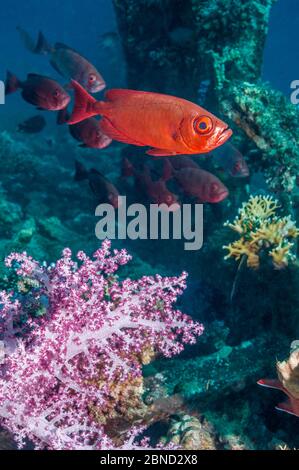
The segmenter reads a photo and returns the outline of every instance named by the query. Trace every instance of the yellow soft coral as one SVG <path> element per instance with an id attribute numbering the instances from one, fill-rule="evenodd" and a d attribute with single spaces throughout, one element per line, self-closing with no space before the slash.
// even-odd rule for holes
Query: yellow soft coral
<path id="1" fill-rule="evenodd" d="M 228 252 L 225 258 L 233 258 L 240 261 L 245 255 L 247 259 L 247 266 L 256 270 L 260 265 L 260 255 L 265 249 L 272 260 L 273 265 L 277 270 L 286 267 L 290 261 L 294 261 L 295 257 L 292 251 L 294 244 L 292 240 L 296 239 L 299 235 L 299 231 L 290 216 L 286 217 L 279 217 L 275 214 L 279 208 L 279 203 L 270 196 L 251 196 L 248 202 L 243 204 L 236 218 L 232 223 L 226 221 L 225 225 L 239 234 L 240 238 L 234 242 L 224 247 Z"/>

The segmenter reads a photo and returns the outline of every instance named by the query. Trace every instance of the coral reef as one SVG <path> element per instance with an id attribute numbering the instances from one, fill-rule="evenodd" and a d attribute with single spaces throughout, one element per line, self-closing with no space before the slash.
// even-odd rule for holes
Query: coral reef
<path id="1" fill-rule="evenodd" d="M 296 257 L 293 251 L 295 239 L 299 236 L 299 231 L 291 217 L 277 217 L 277 210 L 280 204 L 270 196 L 251 196 L 246 204 L 244 202 L 233 223 L 227 222 L 224 224 L 239 234 L 240 239 L 224 247 L 229 252 L 224 259 L 233 258 L 237 260 L 241 260 L 246 257 L 248 267 L 256 269 L 260 266 L 261 252 L 266 251 L 271 258 L 273 265 L 277 270 L 286 267 L 291 262 L 295 261 Z"/>
<path id="2" fill-rule="evenodd" d="M 70 249 L 64 249 L 63 257 L 50 267 L 42 266 L 26 254 L 12 253 L 6 260 L 6 266 L 14 269 L 23 286 L 18 293 L 1 291 L 1 333 L 6 355 L 1 369 L 0 392 L 0 410 L 1 424 L 15 435 L 19 446 L 23 446 L 25 437 L 32 440 L 37 448 L 64 449 L 113 449 L 115 445 L 105 432 L 98 412 L 109 413 L 109 401 L 122 396 L 121 388 L 126 389 L 125 398 L 132 388 L 140 392 L 141 362 L 149 360 L 152 354 L 151 350 L 169 357 L 182 351 L 184 343 L 194 343 L 203 330 L 203 326 L 172 307 L 185 286 L 185 274 L 178 278 L 144 277 L 137 281 L 130 280 L 118 281 L 116 271 L 130 259 L 125 250 L 110 252 L 110 242 L 106 240 L 91 260 L 83 251 L 78 253 L 76 262 L 72 261 Z M 35 291 L 35 305 L 28 301 L 27 293 L 29 280 Z M 36 304 L 45 306 L 42 315 L 32 315 L 31 311 Z M 123 444 L 127 449 L 137 432 L 136 428 L 131 428 L 128 440 Z M 96 412 L 96 419 L 91 419 Z"/>

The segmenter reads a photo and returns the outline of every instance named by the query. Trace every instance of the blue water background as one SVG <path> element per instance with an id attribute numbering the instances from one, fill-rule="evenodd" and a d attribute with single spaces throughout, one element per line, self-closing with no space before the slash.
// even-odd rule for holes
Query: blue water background
<path id="1" fill-rule="evenodd" d="M 34 36 L 41 29 L 50 43 L 63 42 L 80 51 L 96 64 L 109 84 L 117 87 L 117 77 L 111 75 L 107 61 L 99 43 L 99 38 L 102 33 L 116 30 L 116 22 L 111 0 L 53 0 L 49 1 L 31 0 L 12 0 L 2 5 L 0 11 L 0 79 L 4 80 L 7 68 L 16 74 L 23 80 L 28 72 L 32 72 L 50 75 L 64 83 L 64 79 L 57 74 L 50 65 L 47 57 L 35 56 L 25 49 L 16 30 L 17 25 L 22 26 Z M 266 48 L 263 75 L 264 79 L 270 81 L 273 86 L 288 95 L 290 94 L 290 82 L 299 78 L 299 54 L 298 41 L 299 17 L 298 0 L 278 0 L 272 10 L 269 31 Z M 12 130 L 20 120 L 34 114 L 34 109 L 22 101 L 18 93 L 7 100 L 7 106 L 0 106 L 0 128 Z"/>

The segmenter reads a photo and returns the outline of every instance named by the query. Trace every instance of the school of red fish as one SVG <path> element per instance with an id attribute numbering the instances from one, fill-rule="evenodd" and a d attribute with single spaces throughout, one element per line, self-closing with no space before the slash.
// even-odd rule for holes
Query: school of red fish
<path id="1" fill-rule="evenodd" d="M 137 191 L 152 203 L 165 205 L 171 211 L 178 210 L 184 196 L 199 203 L 219 203 L 228 197 L 229 191 L 223 182 L 215 175 L 201 167 L 204 158 L 192 159 L 197 155 L 205 156 L 211 161 L 214 168 L 233 178 L 248 178 L 249 169 L 242 153 L 228 141 L 232 135 L 232 131 L 226 123 L 199 105 L 178 97 L 157 93 L 124 89 L 112 89 L 107 91 L 103 100 L 97 100 L 89 93 L 98 93 L 106 87 L 106 83 L 98 70 L 82 55 L 67 45 L 60 43 L 51 46 L 40 31 L 36 43 L 23 28 L 17 27 L 25 47 L 32 53 L 49 56 L 52 68 L 71 83 L 66 87 L 50 77 L 29 73 L 25 80 L 21 80 L 11 72 L 7 72 L 6 87 L 7 96 L 20 90 L 23 99 L 40 110 L 57 111 L 57 125 L 68 124 L 71 137 L 79 141 L 81 147 L 104 149 L 114 141 L 147 148 L 145 153 L 153 157 L 151 164 L 162 157 L 164 167 L 160 171 L 146 162 L 137 168 L 130 159 L 124 157 L 122 162 L 121 177 L 125 179 L 133 177 Z M 75 181 L 79 182 L 87 180 L 92 191 L 98 201 L 110 203 L 116 209 L 119 205 L 119 193 L 114 184 L 95 168 L 87 169 L 82 163 L 75 161 Z M 298 403 L 282 385 L 279 381 L 269 380 L 259 380 L 260 385 L 281 390 L 288 395 L 289 401 L 279 405 L 277 409 L 299 416 Z M 19 124 L 17 130 L 24 133 L 32 134 L 40 132 L 45 128 L 46 122 L 43 116 L 36 115 Z M 70 90 L 74 91 L 74 106 L 70 115 L 67 108 L 71 100 Z M 175 190 L 169 189 L 168 182 Z"/>
<path id="2" fill-rule="evenodd" d="M 67 124 L 71 136 L 83 147 L 98 149 L 106 148 L 114 141 L 146 148 L 145 153 L 154 157 L 151 163 L 163 156 L 163 169 L 159 171 L 147 163 L 143 163 L 140 168 L 136 168 L 128 158 L 123 158 L 122 177 L 133 177 L 139 194 L 155 204 L 166 204 L 170 210 L 174 211 L 178 209 L 184 197 L 199 203 L 219 203 L 228 197 L 229 191 L 220 178 L 201 167 L 206 159 L 192 159 L 197 155 L 207 156 L 218 175 L 222 170 L 228 177 L 243 178 L 249 177 L 249 170 L 244 157 L 241 152 L 228 142 L 233 132 L 226 123 L 199 105 L 178 97 L 151 92 L 123 89 L 112 89 L 106 92 L 103 100 L 97 100 L 89 93 L 98 93 L 106 87 L 105 81 L 97 68 L 78 52 L 66 45 L 61 43 L 50 45 L 41 31 L 36 42 L 26 31 L 18 27 L 21 38 L 27 49 L 32 53 L 49 57 L 51 66 L 70 83 L 66 87 L 50 77 L 30 73 L 25 80 L 21 80 L 11 72 L 7 72 L 6 93 L 10 94 L 20 90 L 23 99 L 40 110 L 57 111 L 57 125 Z M 76 181 L 87 179 L 93 192 L 99 201 L 108 201 L 113 199 L 113 205 L 117 206 L 114 195 L 119 193 L 114 185 L 95 169 L 88 170 L 80 163 L 76 162 Z M 45 124 L 43 116 L 33 116 L 17 126 L 19 131 L 32 134 L 43 131 Z M 72 90 L 74 95 L 74 103 L 72 113 L 68 111 Z"/>

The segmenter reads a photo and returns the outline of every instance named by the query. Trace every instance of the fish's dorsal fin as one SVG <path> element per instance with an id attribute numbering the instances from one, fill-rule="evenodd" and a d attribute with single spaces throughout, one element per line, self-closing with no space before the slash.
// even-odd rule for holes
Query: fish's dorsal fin
<path id="1" fill-rule="evenodd" d="M 75 160 L 75 171 L 74 180 L 76 181 L 80 181 L 84 180 L 88 178 L 88 171 L 82 163 L 77 160 Z"/>
<path id="2" fill-rule="evenodd" d="M 28 73 L 27 76 L 29 78 L 35 78 L 33 77 L 39 78 L 43 78 L 45 77 L 39 74 L 33 73 Z"/>
<path id="3" fill-rule="evenodd" d="M 50 77 L 35 73 L 28 73 L 27 75 L 27 79 L 32 78 L 44 79 L 51 80 L 53 82 L 54 80 Z"/>
<path id="4" fill-rule="evenodd" d="M 57 42 L 54 47 L 56 51 L 57 50 L 62 49 L 71 51 L 77 54 L 78 54 L 78 51 L 65 44 L 61 42 Z"/>
<path id="5" fill-rule="evenodd" d="M 95 174 L 102 177 L 102 178 L 106 180 L 105 176 L 98 170 L 94 168 L 92 168 L 88 171 L 92 174 Z"/>
<path id="6" fill-rule="evenodd" d="M 122 98 L 127 96 L 130 95 L 145 94 L 149 92 L 138 91 L 126 89 L 110 89 L 105 92 L 105 99 L 108 101 L 115 101 Z"/>

